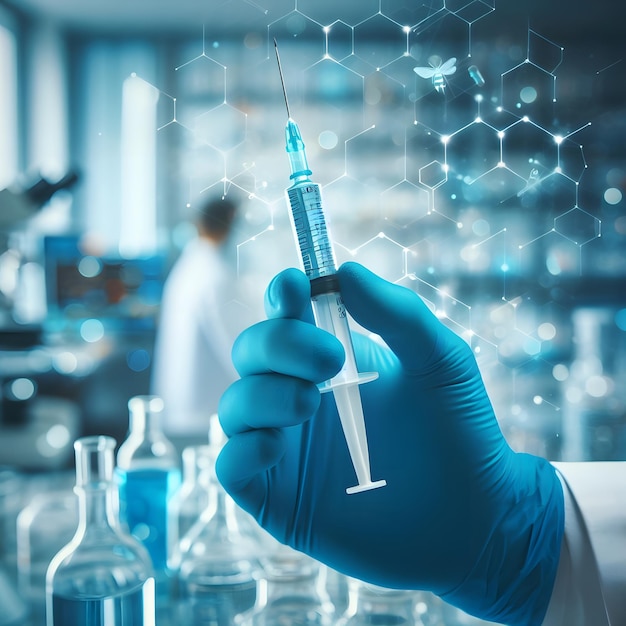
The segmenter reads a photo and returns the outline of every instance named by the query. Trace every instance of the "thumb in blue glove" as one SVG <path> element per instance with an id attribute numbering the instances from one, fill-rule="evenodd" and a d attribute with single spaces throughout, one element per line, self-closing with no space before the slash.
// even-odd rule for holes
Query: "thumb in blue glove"
<path id="1" fill-rule="evenodd" d="M 301 271 L 288 269 L 272 280 L 265 298 L 269 319 L 244 331 L 233 347 L 233 361 L 242 378 L 226 391 L 218 407 L 223 428 L 230 438 L 217 460 L 217 476 L 236 501 L 276 538 L 347 574 L 381 586 L 434 591 L 446 601 L 484 619 L 524 626 L 540 624 L 547 608 L 558 563 L 563 526 L 563 498 L 560 483 L 551 465 L 541 458 L 512 452 L 501 434 L 472 352 L 466 343 L 436 319 L 416 294 L 402 287 L 388 283 L 356 263 L 347 263 L 338 270 L 341 292 L 348 311 L 360 325 L 383 338 L 385 345 L 355 333 L 354 344 L 359 371 L 378 371 L 380 379 L 360 387 L 367 428 L 373 479 L 386 478 L 387 487 L 348 496 L 344 487 L 354 483 L 354 472 L 331 395 L 321 395 L 315 385 L 333 376 L 343 364 L 343 349 L 336 339 L 312 324 L 309 281 Z"/>

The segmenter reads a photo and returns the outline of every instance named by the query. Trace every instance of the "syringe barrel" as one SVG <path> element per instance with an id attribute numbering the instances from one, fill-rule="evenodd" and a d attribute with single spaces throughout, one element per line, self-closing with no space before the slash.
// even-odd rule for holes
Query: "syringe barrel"
<path id="1" fill-rule="evenodd" d="M 358 384 L 359 378 L 346 310 L 339 290 L 325 293 L 313 294 L 311 299 L 316 325 L 320 328 L 334 335 L 342 344 L 345 354 L 345 360 L 341 370 L 330 382 L 331 385 L 346 383 Z"/>
<path id="2" fill-rule="evenodd" d="M 304 271 L 310 280 L 331 275 L 336 273 L 336 264 L 328 230 L 322 207 L 321 191 L 319 185 L 305 178 L 287 189 L 287 197 L 290 207 L 290 215 L 293 229 L 300 254 Z"/>

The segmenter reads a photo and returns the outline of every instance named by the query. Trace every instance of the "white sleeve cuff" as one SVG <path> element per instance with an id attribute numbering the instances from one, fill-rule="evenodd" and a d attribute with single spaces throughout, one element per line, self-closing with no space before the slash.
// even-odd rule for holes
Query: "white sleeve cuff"
<path id="1" fill-rule="evenodd" d="M 565 508 L 565 531 L 562 544 L 561 557 L 551 601 L 543 626 L 617 626 L 626 623 L 626 463 L 617 462 L 599 463 L 585 462 L 581 463 L 554 463 L 563 485 Z"/>

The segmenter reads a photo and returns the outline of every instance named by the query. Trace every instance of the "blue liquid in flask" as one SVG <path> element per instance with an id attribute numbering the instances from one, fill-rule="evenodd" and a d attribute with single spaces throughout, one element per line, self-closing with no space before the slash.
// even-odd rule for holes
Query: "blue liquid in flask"
<path id="1" fill-rule="evenodd" d="M 150 578 L 135 588 L 117 595 L 113 595 L 105 597 L 90 597 L 78 598 L 74 596 L 64 596 L 62 592 L 53 594 L 52 600 L 54 619 L 54 624 L 69 626 L 155 626 L 154 597 L 154 579 Z"/>
<path id="2" fill-rule="evenodd" d="M 119 483 L 121 518 L 125 520 L 132 535 L 143 543 L 149 553 L 155 570 L 166 570 L 168 547 L 168 504 L 172 496 L 179 486 L 181 481 L 180 470 L 176 468 L 164 470 L 160 469 L 131 470 L 127 471 L 116 469 Z"/>

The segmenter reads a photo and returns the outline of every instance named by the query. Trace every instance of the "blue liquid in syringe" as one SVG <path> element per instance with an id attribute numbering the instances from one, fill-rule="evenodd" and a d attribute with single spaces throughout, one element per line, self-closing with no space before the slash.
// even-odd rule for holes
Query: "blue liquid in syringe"
<path id="1" fill-rule="evenodd" d="M 131 533 L 145 546 L 149 553 L 154 567 L 158 571 L 165 570 L 167 561 L 168 549 L 168 505 L 172 496 L 179 486 L 181 479 L 180 471 L 176 469 L 163 470 L 159 469 L 129 470 L 121 470 L 117 468 L 119 486 L 121 517 L 126 523 Z"/>
<path id="2" fill-rule="evenodd" d="M 54 594 L 52 600 L 54 626 L 154 626 L 154 581 L 151 579 L 135 588 L 117 595 L 113 595 L 100 598 L 85 598 L 67 597 L 61 594 Z"/>

